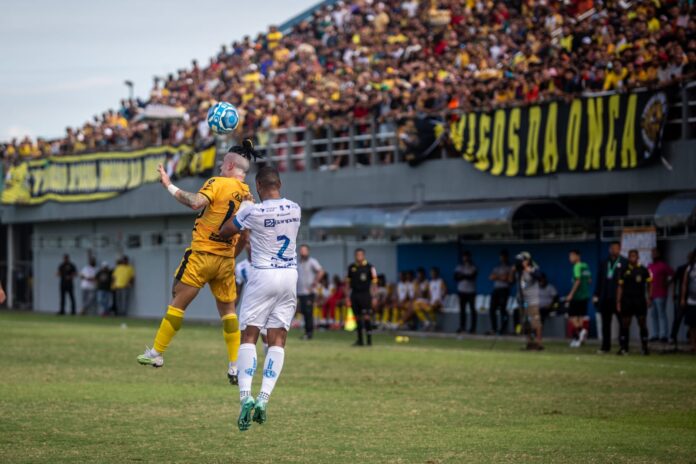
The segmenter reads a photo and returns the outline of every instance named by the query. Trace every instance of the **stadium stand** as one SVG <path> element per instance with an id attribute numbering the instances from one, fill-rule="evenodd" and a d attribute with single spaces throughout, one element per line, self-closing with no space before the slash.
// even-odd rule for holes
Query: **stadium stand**
<path id="1" fill-rule="evenodd" d="M 109 110 L 78 127 L 68 127 L 63 139 L 12 140 L 0 146 L 3 161 L 89 152 L 134 149 L 156 145 L 205 144 L 211 139 L 204 115 L 213 101 L 230 101 L 243 109 L 243 132 L 257 134 L 259 145 L 267 144 L 274 130 L 286 128 L 322 127 L 321 136 L 329 130 L 339 137 L 348 135 L 354 123 L 359 134 L 365 134 L 375 122 L 383 133 L 393 133 L 393 120 L 412 114 L 495 108 L 564 99 L 589 91 L 624 91 L 631 88 L 663 86 L 691 78 L 696 70 L 696 25 L 689 2 L 640 0 L 635 2 L 578 0 L 568 2 L 452 0 L 426 1 L 357 1 L 326 2 L 276 29 L 223 46 L 205 67 L 193 60 L 190 67 L 156 79 L 146 100 L 123 100 L 118 110 Z M 176 116 L 162 119 L 148 112 L 155 105 L 171 106 Z M 299 128 L 272 141 L 300 142 L 304 136 Z M 381 161 L 393 161 L 387 155 Z"/>

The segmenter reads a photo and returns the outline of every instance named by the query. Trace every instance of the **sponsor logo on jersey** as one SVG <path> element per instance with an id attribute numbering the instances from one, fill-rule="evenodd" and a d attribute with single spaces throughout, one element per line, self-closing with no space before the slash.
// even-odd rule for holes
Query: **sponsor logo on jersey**
<path id="1" fill-rule="evenodd" d="M 276 220 L 274 219 L 265 219 L 264 222 L 264 227 L 275 227 L 276 223 Z"/>

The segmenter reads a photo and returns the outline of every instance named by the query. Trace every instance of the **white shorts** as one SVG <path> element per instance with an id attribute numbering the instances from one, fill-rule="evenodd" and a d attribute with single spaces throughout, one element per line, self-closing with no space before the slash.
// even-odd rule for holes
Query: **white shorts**
<path id="1" fill-rule="evenodd" d="M 296 269 L 254 269 L 246 285 L 239 316 L 240 330 L 244 330 L 249 325 L 265 329 L 280 328 L 289 329 L 296 310 L 297 300 L 296 294 L 298 273 Z"/>

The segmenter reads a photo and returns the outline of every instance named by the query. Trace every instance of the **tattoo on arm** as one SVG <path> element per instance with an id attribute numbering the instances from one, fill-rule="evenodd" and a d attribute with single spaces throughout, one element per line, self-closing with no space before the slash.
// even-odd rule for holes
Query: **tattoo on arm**
<path id="1" fill-rule="evenodd" d="M 193 209 L 198 209 L 204 206 L 201 201 L 199 197 L 199 193 L 190 192 L 182 190 L 179 190 L 176 195 L 176 198 L 180 203 Z"/>

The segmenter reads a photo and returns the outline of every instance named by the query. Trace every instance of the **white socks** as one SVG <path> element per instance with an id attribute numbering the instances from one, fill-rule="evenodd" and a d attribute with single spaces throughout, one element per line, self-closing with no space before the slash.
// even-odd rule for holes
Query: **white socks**
<path id="1" fill-rule="evenodd" d="M 257 362 L 256 345 L 249 343 L 240 344 L 238 359 L 238 379 L 240 395 L 240 400 L 248 396 L 251 396 L 251 389 L 253 376 L 256 370 Z"/>
<path id="2" fill-rule="evenodd" d="M 270 346 L 265 361 L 263 372 L 263 377 L 261 389 L 258 398 L 259 400 L 268 401 L 282 370 L 284 361 L 284 348 L 276 346 Z"/>
<path id="3" fill-rule="evenodd" d="M 282 370 L 284 362 L 284 348 L 276 346 L 268 347 L 262 374 L 263 378 L 261 388 L 258 399 L 264 401 L 268 401 Z M 241 400 L 251 395 L 251 390 L 253 378 L 257 365 L 257 360 L 256 345 L 249 343 L 240 344 L 238 360 L 238 376 L 240 399 Z"/>

